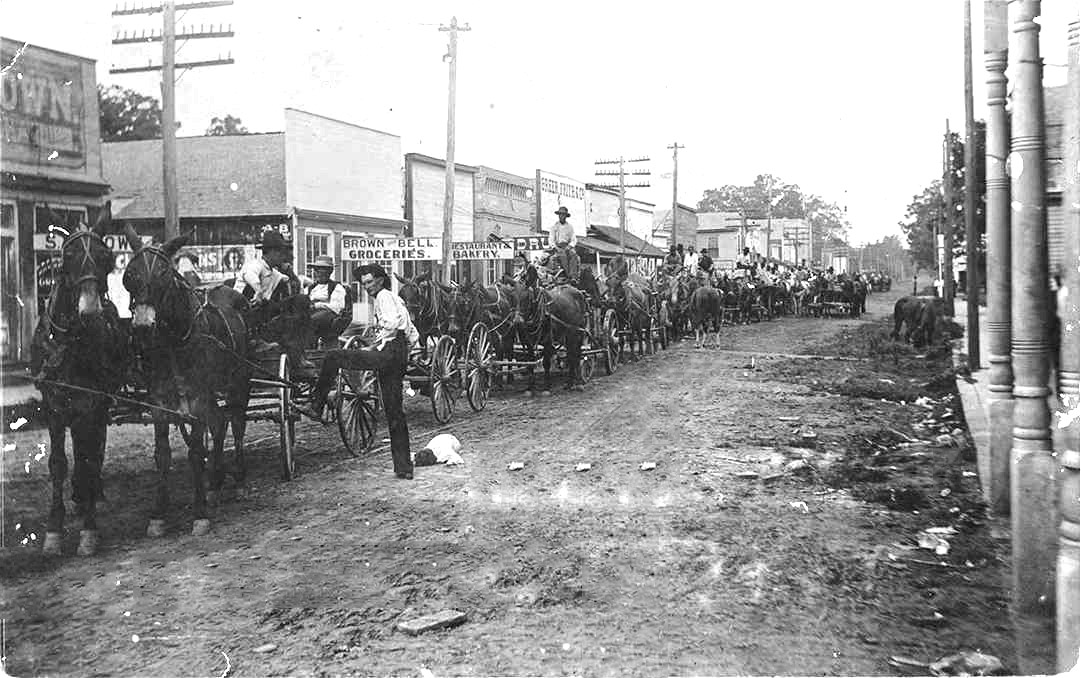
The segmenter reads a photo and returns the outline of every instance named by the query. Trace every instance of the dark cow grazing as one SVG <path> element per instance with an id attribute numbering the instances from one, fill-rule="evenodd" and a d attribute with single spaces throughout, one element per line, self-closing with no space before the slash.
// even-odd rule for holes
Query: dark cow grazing
<path id="1" fill-rule="evenodd" d="M 709 324 L 713 324 L 715 341 L 715 346 L 719 348 L 720 344 L 719 334 L 722 318 L 722 299 L 720 289 L 702 286 L 695 289 L 691 295 L 690 306 L 691 323 L 695 331 L 695 348 L 705 347 L 709 329 Z"/>
<path id="2" fill-rule="evenodd" d="M 916 347 L 931 347 L 941 334 L 942 300 L 936 297 L 926 297 L 904 296 L 895 303 L 894 314 L 894 329 L 890 336 L 895 340 L 902 339 L 901 326 L 905 326 L 903 341 L 912 343 Z"/>

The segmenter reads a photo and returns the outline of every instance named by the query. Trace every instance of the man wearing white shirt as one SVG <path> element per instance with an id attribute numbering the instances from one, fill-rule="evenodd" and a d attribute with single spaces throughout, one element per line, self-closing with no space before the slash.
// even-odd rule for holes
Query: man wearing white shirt
<path id="1" fill-rule="evenodd" d="M 355 272 L 368 295 L 374 333 L 374 342 L 370 349 L 334 349 L 327 351 L 312 397 L 310 411 L 304 411 L 311 417 L 321 421 L 329 392 L 340 368 L 355 370 L 371 370 L 377 372 L 390 435 L 394 471 L 398 478 L 408 480 L 413 479 L 413 463 L 410 452 L 410 439 L 402 403 L 402 380 L 405 375 L 410 345 L 417 340 L 417 331 L 402 300 L 390 290 L 390 280 L 383 268 L 375 263 L 358 267 Z"/>
<path id="2" fill-rule="evenodd" d="M 269 301 L 280 283 L 289 277 L 279 270 L 287 261 L 291 253 L 291 247 L 278 231 L 267 231 L 263 233 L 262 242 L 255 247 L 262 250 L 262 257 L 245 260 L 233 288 L 244 295 L 253 305 Z"/>
<path id="3" fill-rule="evenodd" d="M 577 241 L 573 226 L 566 220 L 571 216 L 567 206 L 560 206 L 555 213 L 558 217 L 557 221 L 551 228 L 549 236 L 549 244 L 560 262 L 566 276 L 573 284 L 578 281 L 580 260 L 575 249 Z"/>
<path id="4" fill-rule="evenodd" d="M 699 254 L 695 251 L 694 247 L 689 247 L 685 255 L 683 264 L 685 269 L 692 273 L 692 275 L 697 274 Z"/>
<path id="5" fill-rule="evenodd" d="M 333 258 L 320 254 L 311 265 L 314 279 L 306 284 L 307 293 L 312 303 L 312 329 L 316 336 L 324 339 L 324 342 L 332 342 L 348 322 L 352 309 L 348 303 L 348 288 L 331 277 L 334 266 Z"/>

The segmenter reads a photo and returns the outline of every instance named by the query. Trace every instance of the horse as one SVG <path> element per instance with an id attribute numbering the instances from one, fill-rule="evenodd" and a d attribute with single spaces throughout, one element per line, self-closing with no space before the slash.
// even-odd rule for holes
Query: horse
<path id="1" fill-rule="evenodd" d="M 708 323 L 713 322 L 716 347 L 720 348 L 720 329 L 722 317 L 722 299 L 720 290 L 709 286 L 699 286 L 694 291 L 690 299 L 691 317 L 691 323 L 695 331 L 695 348 L 703 348 L 708 337 Z"/>
<path id="2" fill-rule="evenodd" d="M 431 271 L 425 271 L 411 278 L 405 278 L 398 274 L 394 274 L 400 285 L 398 295 L 402 299 L 419 334 L 419 345 L 426 356 L 427 348 L 427 339 L 447 333 L 447 322 L 450 314 L 453 289 L 432 279 Z"/>
<path id="3" fill-rule="evenodd" d="M 623 326 L 629 331 L 629 340 L 622 333 L 620 338 L 621 348 L 625 341 L 629 348 L 631 361 L 637 361 L 634 344 L 638 344 L 640 351 L 645 355 L 647 343 L 653 341 L 649 334 L 651 311 L 654 307 L 652 290 L 647 280 L 638 274 L 627 273 L 627 267 L 622 255 L 618 255 L 606 265 L 606 297 L 612 301 Z"/>
<path id="4" fill-rule="evenodd" d="M 173 266 L 173 254 L 189 240 L 187 234 L 172 239 L 161 245 L 144 245 L 130 224 L 125 233 L 133 252 L 122 279 L 132 299 L 132 330 L 139 376 L 144 381 L 153 404 L 177 411 L 191 428 L 186 435 L 193 488 L 193 536 L 206 534 L 210 527 L 207 505 L 216 506 L 224 478 L 223 447 L 227 424 L 231 421 L 236 458 L 235 477 L 240 493 L 245 487 L 244 437 L 252 367 L 247 358 L 248 327 L 238 307 L 243 307 L 237 293 L 224 287 L 216 289 L 204 303 Z M 155 464 L 158 474 L 158 488 L 147 530 L 148 537 L 164 536 L 164 518 L 168 508 L 168 475 L 172 461 L 168 436 L 170 423 L 182 424 L 181 418 L 166 415 L 163 409 L 153 410 Z M 210 457 L 209 493 L 204 486 L 206 457 Z M 208 455 L 203 436 L 209 429 L 213 443 Z M 218 405 L 219 395 L 225 399 L 224 410 Z"/>
<path id="5" fill-rule="evenodd" d="M 515 281 L 512 295 L 515 311 L 514 321 L 517 333 L 531 362 L 537 345 L 541 345 L 545 380 L 543 394 L 550 394 L 551 376 L 551 360 L 555 353 L 555 346 L 560 343 L 565 347 L 567 371 L 566 390 L 582 390 L 581 364 L 583 335 L 587 332 L 589 307 L 584 295 L 579 289 L 569 285 L 559 285 L 549 288 L 539 286 L 536 268 L 528 265 L 522 279 Z M 535 385 L 535 370 L 528 368 L 529 380 L 526 393 L 531 395 Z"/>
<path id="6" fill-rule="evenodd" d="M 63 488 L 69 470 L 65 447 L 66 430 L 71 431 L 74 468 L 71 479 L 75 514 L 82 517 L 78 556 L 95 555 L 98 546 L 97 501 L 102 497 L 102 471 L 106 442 L 110 397 L 125 384 L 129 359 L 128 335 L 113 304 L 107 298 L 107 276 L 113 267 L 115 256 L 103 238 L 110 222 L 110 204 L 106 202 L 92 228 L 84 227 L 66 235 L 61 248 L 62 262 L 60 271 L 34 333 L 31 345 L 31 370 L 37 377 L 50 438 L 49 467 L 52 495 L 43 549 L 46 555 L 60 555 L 62 547 L 65 513 Z"/>
<path id="7" fill-rule="evenodd" d="M 903 341 L 907 343 L 911 342 L 914 347 L 932 346 L 938 333 L 941 314 L 941 300 L 934 297 L 926 297 L 906 296 L 896 300 L 894 308 L 894 328 L 890 335 L 892 340 L 902 340 L 901 327 L 905 326 L 906 330 L 903 335 Z"/>

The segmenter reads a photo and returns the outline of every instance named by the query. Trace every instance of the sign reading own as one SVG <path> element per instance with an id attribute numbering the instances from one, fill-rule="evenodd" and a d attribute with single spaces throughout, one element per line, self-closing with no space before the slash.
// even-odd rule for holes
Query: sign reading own
<path id="1" fill-rule="evenodd" d="M 453 242 L 452 247 L 452 257 L 456 260 L 512 260 L 516 251 L 510 243 L 490 242 Z"/>
<path id="2" fill-rule="evenodd" d="M 342 236 L 342 259 L 349 261 L 401 261 L 440 260 L 442 256 L 442 238 L 374 238 L 350 236 Z"/>

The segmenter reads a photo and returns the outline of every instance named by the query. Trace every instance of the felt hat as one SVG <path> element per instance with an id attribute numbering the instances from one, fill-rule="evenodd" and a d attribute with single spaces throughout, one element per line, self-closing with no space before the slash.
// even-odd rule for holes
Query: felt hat
<path id="1" fill-rule="evenodd" d="M 560 206 L 554 213 L 558 215 L 564 215 L 569 216 L 571 214 L 566 206 Z"/>
<path id="2" fill-rule="evenodd" d="M 310 265 L 313 268 L 324 268 L 333 269 L 335 265 L 333 259 L 327 255 L 318 255 Z"/>

